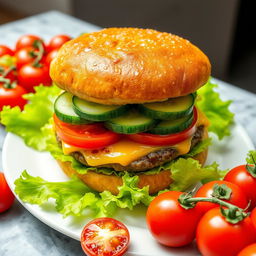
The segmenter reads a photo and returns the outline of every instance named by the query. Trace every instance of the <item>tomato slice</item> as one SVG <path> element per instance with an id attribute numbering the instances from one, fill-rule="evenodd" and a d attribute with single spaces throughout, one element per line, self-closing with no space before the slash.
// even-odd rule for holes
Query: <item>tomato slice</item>
<path id="1" fill-rule="evenodd" d="M 93 220 L 86 225 L 83 230 L 81 236 L 81 245 L 85 253 L 89 256 L 120 256 L 124 254 L 128 247 L 130 239 L 129 231 L 123 223 L 114 219 L 104 217 L 106 218 L 100 218 Z"/>
<path id="2" fill-rule="evenodd" d="M 134 141 L 139 143 L 153 146 L 174 145 L 188 138 L 194 134 L 196 130 L 196 124 L 198 116 L 197 111 L 197 110 L 194 106 L 193 114 L 194 112 L 194 118 L 192 123 L 191 126 L 181 132 L 168 135 L 158 135 L 147 133 L 143 133 L 133 134 L 127 135 L 127 137 Z"/>
<path id="3" fill-rule="evenodd" d="M 59 138 L 68 144 L 85 149 L 97 149 L 105 147 L 114 143 L 118 141 L 121 137 L 121 135 L 108 130 L 104 127 L 102 123 L 97 123 L 82 125 L 77 125 L 65 123 L 58 119 L 56 115 L 54 115 L 54 119 L 56 132 Z"/>

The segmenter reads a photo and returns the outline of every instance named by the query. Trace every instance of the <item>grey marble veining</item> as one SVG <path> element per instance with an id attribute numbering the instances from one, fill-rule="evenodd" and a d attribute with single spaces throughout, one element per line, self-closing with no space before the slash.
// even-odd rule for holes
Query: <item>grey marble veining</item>
<path id="1" fill-rule="evenodd" d="M 16 201 L 13 207 L 7 212 L 0 215 L 0 256 L 18 256 L 22 255 L 27 256 L 73 256 L 84 255 L 80 247 L 80 243 L 52 229 L 35 218 Z M 99 29 L 98 27 L 57 12 L 48 12 L 30 18 L 0 26 L 0 44 L 4 44 L 13 45 L 20 35 L 28 33 L 32 33 L 40 35 L 47 40 L 52 36 L 61 33 L 65 33 L 76 36 L 83 32 L 93 31 Z M 236 115 L 236 120 L 244 126 L 256 146 L 256 95 L 217 80 L 220 85 L 218 89 L 224 99 L 233 99 L 232 110 Z M 5 134 L 4 128 L 0 125 L 0 151 L 1 151 Z M 2 159 L 0 159 L 0 171 L 2 168 Z"/>

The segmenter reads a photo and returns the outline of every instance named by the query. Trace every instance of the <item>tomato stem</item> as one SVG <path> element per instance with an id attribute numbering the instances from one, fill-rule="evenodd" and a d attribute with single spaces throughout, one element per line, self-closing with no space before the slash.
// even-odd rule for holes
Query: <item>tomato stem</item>
<path id="1" fill-rule="evenodd" d="M 44 50 L 43 43 L 39 40 L 35 40 L 34 44 L 34 48 L 35 46 L 38 50 L 38 53 L 36 54 L 37 56 L 35 60 L 34 61 L 33 66 L 36 67 L 41 67 L 40 61 L 41 61 L 44 54 Z"/>
<path id="2" fill-rule="evenodd" d="M 229 200 L 231 196 L 232 192 L 232 188 L 231 190 L 227 185 L 223 184 L 219 184 L 215 183 L 213 188 L 213 192 L 211 196 L 216 198 Z"/>
<path id="3" fill-rule="evenodd" d="M 244 209 L 238 207 L 232 204 L 215 197 L 192 197 L 192 193 L 183 193 L 179 198 L 178 200 L 180 204 L 183 208 L 188 209 L 195 207 L 196 203 L 201 202 L 208 202 L 220 205 L 222 214 L 228 222 L 232 223 L 233 224 L 237 223 L 244 219 L 249 214 L 245 213 Z"/>
<path id="4" fill-rule="evenodd" d="M 3 87 L 6 88 L 11 88 L 11 83 L 10 79 L 4 77 L 0 77 L 0 83 L 3 83 Z"/>
<path id="5" fill-rule="evenodd" d="M 3 87 L 7 89 L 11 89 L 16 87 L 17 83 L 15 82 L 10 82 L 12 81 L 8 78 L 5 77 L 12 71 L 17 69 L 16 68 L 15 66 L 10 66 L 7 70 L 2 73 L 0 77 L 0 83 L 3 83 Z"/>
<path id="6" fill-rule="evenodd" d="M 6 77 L 11 71 L 16 70 L 16 68 L 13 64 L 13 66 L 11 66 L 5 71 L 1 74 L 1 77 L 6 78 Z"/>
<path id="7" fill-rule="evenodd" d="M 186 202 L 190 203 L 205 202 L 209 202 L 213 203 L 218 204 L 223 207 L 232 208 L 234 207 L 241 210 L 244 210 L 240 208 L 235 206 L 234 205 L 222 200 L 215 197 L 208 197 L 210 198 L 204 197 L 191 197 L 193 198 L 186 199 L 185 198 Z"/>
<path id="8" fill-rule="evenodd" d="M 247 163 L 246 165 L 246 169 L 252 176 L 252 177 L 256 178 L 256 164 L 253 154 L 250 154 L 251 160 L 252 158 L 253 165 L 251 165 Z"/>
<path id="9" fill-rule="evenodd" d="M 16 87 L 17 85 L 16 81 L 13 82 L 12 83 L 10 79 L 2 77 L 0 77 L 0 83 L 3 83 L 3 87 L 7 89 L 12 89 Z"/>

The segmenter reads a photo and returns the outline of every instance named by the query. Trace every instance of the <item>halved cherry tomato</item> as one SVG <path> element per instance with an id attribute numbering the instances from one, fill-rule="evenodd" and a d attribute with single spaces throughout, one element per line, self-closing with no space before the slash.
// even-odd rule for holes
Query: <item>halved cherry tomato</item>
<path id="1" fill-rule="evenodd" d="M 239 253 L 237 256 L 256 256 L 256 243 L 254 243 L 246 247 L 241 251 Z"/>
<path id="2" fill-rule="evenodd" d="M 49 75 L 49 68 L 46 64 L 45 66 L 43 63 L 41 67 L 36 67 L 31 64 L 27 64 L 23 66 L 18 70 L 18 78 L 19 84 L 25 88 L 28 92 L 33 92 L 34 90 L 34 86 L 38 86 L 38 85 L 42 84 L 46 86 L 50 86 L 52 83 L 52 81 Z"/>
<path id="3" fill-rule="evenodd" d="M 14 54 L 13 50 L 12 50 L 8 47 L 4 45 L 0 45 L 0 57 L 4 56 L 5 55 L 9 55 L 13 56 Z"/>
<path id="4" fill-rule="evenodd" d="M 209 256 L 234 256 L 238 254 L 243 248 L 251 244 L 256 242 L 256 232 L 251 221 L 250 217 L 247 217 L 241 221 L 236 224 L 231 223 L 226 221 L 225 217 L 221 214 L 220 208 L 214 208 L 207 212 L 201 219 L 198 225 L 197 229 L 196 240 L 198 248 L 202 255 Z"/>
<path id="5" fill-rule="evenodd" d="M 126 135 L 127 137 L 136 142 L 143 144 L 155 146 L 170 145 L 174 145 L 188 138 L 194 134 L 196 130 L 197 115 L 197 111 L 195 107 L 194 110 L 194 119 L 190 127 L 178 133 L 167 135 L 158 135 L 147 133 L 142 133 Z"/>
<path id="6" fill-rule="evenodd" d="M 27 47 L 34 47 L 34 42 L 37 41 L 41 41 L 43 44 L 43 42 L 42 38 L 41 38 L 37 36 L 28 34 L 29 35 L 24 35 L 19 38 L 16 43 L 16 51 L 18 51 L 20 49 Z"/>
<path id="7" fill-rule="evenodd" d="M 55 124 L 56 132 L 60 139 L 69 144 L 78 147 L 86 149 L 98 149 L 112 144 L 116 142 L 121 138 L 120 134 L 115 133 L 106 129 L 102 123 L 97 123 L 82 125 L 76 125 L 65 123 L 58 119 L 56 115 L 54 115 L 54 120 Z"/>
<path id="8" fill-rule="evenodd" d="M 66 35 L 62 34 L 64 35 L 57 35 L 51 38 L 47 46 L 47 51 L 49 52 L 55 49 L 59 49 L 64 43 L 72 39 L 70 36 Z"/>
<path id="9" fill-rule="evenodd" d="M 9 209 L 12 205 L 14 201 L 14 197 L 15 198 L 7 183 L 3 173 L 1 171 L 0 174 L 0 213 L 1 213 Z M 1 103 L 1 98 L 0 101 Z"/>
<path id="10" fill-rule="evenodd" d="M 190 243 L 194 240 L 195 236 L 196 228 L 201 216 L 201 211 L 197 205 L 193 208 L 189 209 L 185 209 L 179 204 L 178 199 L 183 192 L 173 191 L 168 191 L 157 196 L 150 204 L 147 211 L 146 217 L 148 226 L 151 233 L 156 240 L 160 243 L 167 246 L 176 247 L 180 247 L 186 245 Z"/>
<path id="11" fill-rule="evenodd" d="M 212 197 L 213 189 L 215 184 L 221 185 L 225 185 L 232 190 L 232 191 L 231 195 L 229 200 L 223 199 L 223 200 L 244 209 L 245 208 L 247 207 L 249 202 L 248 201 L 246 196 L 242 190 L 236 185 L 226 181 L 211 181 L 201 186 L 195 195 L 195 197 Z M 198 202 L 197 204 L 200 209 L 201 209 L 203 213 L 205 213 L 211 209 L 219 206 L 220 205 L 208 202 Z"/>
<path id="12" fill-rule="evenodd" d="M 256 205 L 256 178 L 255 178 L 247 171 L 246 166 L 247 165 L 240 165 L 230 170 L 226 175 L 224 179 L 225 180 L 235 184 L 241 188 L 246 195 L 248 199 L 249 201 L 250 199 L 250 205 L 249 210 L 253 209 Z"/>
<path id="13" fill-rule="evenodd" d="M 38 51 L 32 47 L 26 47 L 19 50 L 15 53 L 16 61 L 16 65 L 18 69 L 25 65 L 25 64 L 32 63 L 34 62 L 36 57 L 37 57 L 36 54 Z"/>
<path id="14" fill-rule="evenodd" d="M 86 225 L 83 230 L 81 236 L 81 246 L 85 253 L 89 256 L 120 256 L 124 254 L 128 247 L 130 238 L 129 232 L 125 225 L 119 221 L 111 218 L 100 218 L 93 220 Z"/>
<path id="15" fill-rule="evenodd" d="M 0 84 L 0 111 L 2 110 L 3 106 L 7 106 L 8 105 L 12 107 L 19 106 L 22 110 L 27 101 L 28 100 L 23 99 L 22 96 L 27 93 L 25 89 L 22 87 L 16 84 L 14 88 L 5 88 L 3 84 Z"/>
<path id="16" fill-rule="evenodd" d="M 53 50 L 47 54 L 46 59 L 45 61 L 47 65 L 50 65 L 51 61 L 57 56 L 58 50 L 59 49 L 54 49 L 56 50 Z"/>

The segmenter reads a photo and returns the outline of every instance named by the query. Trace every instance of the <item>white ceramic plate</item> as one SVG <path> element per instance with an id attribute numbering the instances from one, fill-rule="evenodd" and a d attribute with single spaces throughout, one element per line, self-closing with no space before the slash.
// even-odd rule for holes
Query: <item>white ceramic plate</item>
<path id="1" fill-rule="evenodd" d="M 3 150 L 3 165 L 6 178 L 12 190 L 14 190 L 14 182 L 25 168 L 32 176 L 39 176 L 49 181 L 64 181 L 68 179 L 60 169 L 55 160 L 51 157 L 49 153 L 40 153 L 26 146 L 20 138 L 14 135 L 9 133 L 5 140 Z M 145 207 L 139 206 L 134 211 L 122 210 L 114 217 L 124 222 L 128 226 L 131 236 L 131 245 L 126 255 L 149 255 L 153 256 L 190 255 L 199 255 L 194 244 L 188 247 L 180 249 L 172 249 L 164 247 L 155 242 L 146 228 L 145 217 Z M 252 142 L 243 128 L 238 125 L 234 125 L 232 129 L 232 136 L 228 137 L 221 142 L 214 138 L 214 142 L 209 151 L 208 163 L 215 161 L 219 163 L 221 168 L 230 168 L 243 163 L 248 151 L 254 148 Z M 27 210 L 40 220 L 46 224 L 64 234 L 79 241 L 81 231 L 83 227 L 89 219 L 69 217 L 65 219 L 55 211 L 53 205 L 50 203 L 42 207 L 21 202 Z"/>

